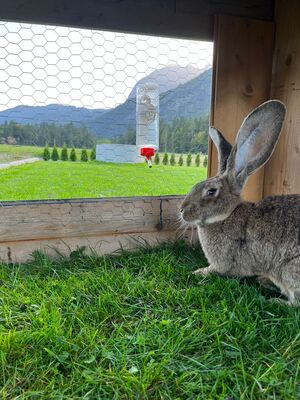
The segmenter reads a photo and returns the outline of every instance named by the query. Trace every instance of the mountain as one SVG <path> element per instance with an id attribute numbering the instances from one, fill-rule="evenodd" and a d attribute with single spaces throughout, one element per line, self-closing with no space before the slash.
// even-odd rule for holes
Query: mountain
<path id="1" fill-rule="evenodd" d="M 110 110 L 78 108 L 78 107 L 55 104 L 44 106 L 20 106 L 0 112 L 0 125 L 6 121 L 13 120 L 22 124 L 39 124 L 45 122 L 53 122 L 57 124 L 65 124 L 71 122 L 78 126 L 85 125 L 90 131 L 98 136 L 112 138 L 125 132 L 129 126 L 135 128 L 136 114 L 135 87 L 124 103 Z M 142 79 L 139 83 L 154 81 L 160 85 L 160 117 L 166 122 L 171 122 L 174 118 L 181 117 L 199 117 L 205 114 L 209 113 L 210 107 L 212 72 L 211 68 L 201 72 L 190 66 L 183 68 L 171 65 L 170 68 L 166 67 L 154 72 L 147 77 Z M 173 89 L 175 78 L 175 71 L 179 72 L 176 83 L 178 85 Z M 198 75 L 189 80 L 190 76 L 198 72 Z M 170 71 L 170 77 L 167 79 L 166 73 Z"/>
<path id="2" fill-rule="evenodd" d="M 156 83 L 159 87 L 159 92 L 162 93 L 171 90 L 175 89 L 178 85 L 183 84 L 199 75 L 203 71 L 190 65 L 183 67 L 176 64 L 172 64 L 162 68 L 154 71 L 145 77 L 139 80 L 130 93 L 128 99 L 135 98 L 136 94 L 136 87 L 140 84 L 147 82 Z"/>
<path id="3" fill-rule="evenodd" d="M 170 122 L 177 117 L 198 117 L 209 113 L 211 97 L 212 69 L 208 69 L 193 79 L 183 84 L 178 86 L 173 90 L 166 91 L 160 95 L 160 117 L 166 122 Z M 102 136 L 110 138 L 122 134 L 130 126 L 135 128 L 136 112 L 136 103 L 134 98 L 128 98 L 124 103 L 95 118 L 92 123 L 93 129 L 97 136 Z"/>
<path id="4" fill-rule="evenodd" d="M 98 116 L 107 111 L 102 109 L 89 109 L 81 107 L 70 106 L 57 104 L 52 104 L 44 106 L 19 106 L 0 112 L 0 125 L 7 121 L 13 120 L 21 124 L 39 124 L 43 122 L 61 124 L 65 124 L 72 122 L 76 125 L 88 125 Z"/>

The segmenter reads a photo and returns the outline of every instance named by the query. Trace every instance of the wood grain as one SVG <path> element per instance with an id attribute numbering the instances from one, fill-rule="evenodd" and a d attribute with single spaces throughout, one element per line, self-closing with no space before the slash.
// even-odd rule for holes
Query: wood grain
<path id="1" fill-rule="evenodd" d="M 273 0 L 242 0 L 238 1 L 232 0 L 150 0 L 84 0 L 11 0 L 0 2 L 0 19 L 34 23 L 69 26 L 136 33 L 207 40 L 213 40 L 213 19 L 215 14 L 221 13 L 246 17 L 270 20 L 273 18 Z"/>
<path id="2" fill-rule="evenodd" d="M 264 192 L 264 196 L 283 194 L 300 193 L 300 110 L 300 12 L 300 4 L 299 0 L 289 0 L 288 2 L 280 0 L 276 2 L 276 28 L 275 57 L 272 87 L 272 97 L 282 100 L 286 105 L 287 109 L 287 113 L 280 140 L 276 147 L 271 159 L 265 169 Z"/>
<path id="3" fill-rule="evenodd" d="M 217 16 L 215 22 L 214 59 L 213 76 L 214 76 L 212 104 L 211 124 L 220 130 L 228 141 L 233 143 L 239 128 L 243 120 L 251 110 L 269 98 L 270 92 L 274 37 L 274 26 L 272 22 L 253 20 L 227 16 Z M 263 178 L 264 172 L 262 168 L 256 173 L 251 176 L 243 192 L 243 198 L 252 201 L 256 201 L 262 198 L 263 188 Z M 209 176 L 215 175 L 217 171 L 217 151 L 210 143 L 210 154 Z"/>
<path id="4" fill-rule="evenodd" d="M 165 196 L 161 197 L 134 197 L 103 199 L 94 199 L 55 201 L 3 202 L 0 208 L 0 256 L 2 260 L 17 262 L 28 260 L 32 251 L 38 249 L 52 253 L 54 247 L 60 251 L 67 253 L 83 245 L 102 254 L 120 249 L 120 247 L 131 248 L 140 243 L 156 244 L 162 241 L 174 240 L 177 234 L 178 224 L 179 208 L 184 196 Z"/>

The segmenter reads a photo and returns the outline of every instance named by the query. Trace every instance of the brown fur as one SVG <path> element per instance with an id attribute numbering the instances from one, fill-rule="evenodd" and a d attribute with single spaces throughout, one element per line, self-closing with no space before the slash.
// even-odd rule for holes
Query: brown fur
<path id="1" fill-rule="evenodd" d="M 269 197 L 257 203 L 242 202 L 240 194 L 248 176 L 266 162 L 272 153 L 279 136 L 285 113 L 284 105 L 277 101 L 270 101 L 255 109 L 245 120 L 240 130 L 235 144 L 231 150 L 222 151 L 218 148 L 219 158 L 219 175 L 196 185 L 186 197 L 182 205 L 182 218 L 186 221 L 197 225 L 200 242 L 211 266 L 194 271 L 196 274 L 207 275 L 213 273 L 225 276 L 245 277 L 250 276 L 258 276 L 262 282 L 271 282 L 279 288 L 283 294 L 287 296 L 289 304 L 296 304 L 300 302 L 300 196 L 296 195 Z M 219 147 L 222 143 L 222 135 L 215 131 L 212 138 Z M 235 167 L 236 163 L 238 157 L 239 168 Z"/>

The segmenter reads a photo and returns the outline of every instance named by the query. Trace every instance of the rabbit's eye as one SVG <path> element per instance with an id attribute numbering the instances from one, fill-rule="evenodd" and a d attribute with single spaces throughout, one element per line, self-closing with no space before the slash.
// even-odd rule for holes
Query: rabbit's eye
<path id="1" fill-rule="evenodd" d="M 214 196 L 216 194 L 217 190 L 216 188 L 211 188 L 207 190 L 206 195 L 209 196 Z"/>

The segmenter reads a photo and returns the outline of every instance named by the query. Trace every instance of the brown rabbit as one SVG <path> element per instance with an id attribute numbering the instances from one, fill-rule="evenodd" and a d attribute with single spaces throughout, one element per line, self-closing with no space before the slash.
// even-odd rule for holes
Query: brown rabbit
<path id="1" fill-rule="evenodd" d="M 211 266 L 197 270 L 195 274 L 207 275 L 211 273 L 226 276 L 244 277 L 249 276 L 257 276 L 261 282 L 271 282 L 278 287 L 287 298 L 289 304 L 294 305 L 300 302 L 300 195 L 277 196 L 269 197 L 257 203 L 244 202 L 241 198 L 240 194 L 249 176 L 264 164 L 270 157 L 278 140 L 285 115 L 285 105 L 276 99 L 264 103 L 258 107 L 247 116 L 242 124 L 233 147 L 227 142 L 219 131 L 214 128 L 210 128 L 210 136 L 217 148 L 219 158 L 218 175 L 195 185 L 182 204 L 181 212 L 183 220 L 197 225 L 200 242 Z"/>

